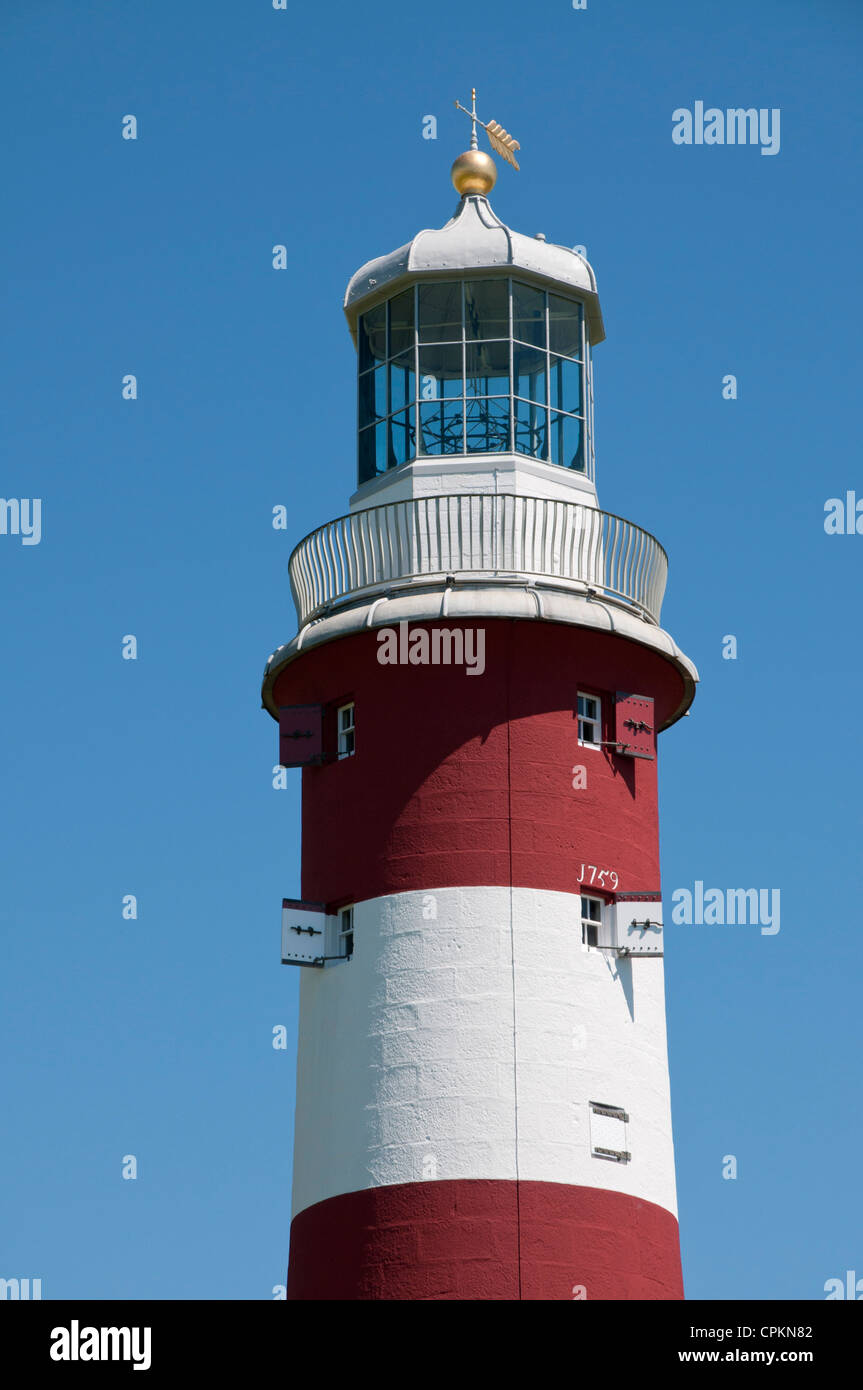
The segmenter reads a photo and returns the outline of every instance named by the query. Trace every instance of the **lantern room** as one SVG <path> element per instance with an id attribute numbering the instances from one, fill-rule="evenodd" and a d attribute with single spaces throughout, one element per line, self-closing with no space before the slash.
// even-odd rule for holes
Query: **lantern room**
<path id="1" fill-rule="evenodd" d="M 358 319 L 358 480 L 360 484 L 420 456 L 515 453 L 583 473 L 589 469 L 585 414 L 587 357 L 582 303 L 514 277 L 492 277 L 421 282 L 377 304 Z"/>
<path id="2" fill-rule="evenodd" d="M 584 257 L 572 249 L 512 231 L 497 218 L 484 194 L 464 194 L 451 220 L 441 229 L 420 232 L 405 246 L 360 268 L 347 287 L 345 310 L 358 353 L 358 491 L 351 506 L 369 505 L 382 491 L 407 496 L 451 486 L 483 487 L 482 475 L 495 480 L 495 489 L 528 495 L 564 496 L 595 506 L 591 349 L 605 338 L 594 274 Z"/>

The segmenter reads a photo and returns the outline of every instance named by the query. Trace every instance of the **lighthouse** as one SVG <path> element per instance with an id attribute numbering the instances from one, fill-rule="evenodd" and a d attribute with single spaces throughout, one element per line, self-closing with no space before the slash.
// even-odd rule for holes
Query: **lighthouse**
<path id="1" fill-rule="evenodd" d="M 278 723 L 280 765 L 302 768 L 302 880 L 282 902 L 281 961 L 301 970 L 289 1300 L 661 1300 L 682 1298 L 664 996 L 664 935 L 659 856 L 657 738 L 689 709 L 698 675 L 660 621 L 668 558 L 659 542 L 635 523 L 600 509 L 595 465 L 592 356 L 605 335 L 594 271 L 580 253 L 504 226 L 489 202 L 497 166 L 477 145 L 478 124 L 510 165 L 518 145 L 496 122 L 480 122 L 473 101 L 471 146 L 452 166 L 458 205 L 447 222 L 364 264 L 349 281 L 343 307 L 357 353 L 357 474 L 347 512 L 299 541 L 289 561 L 297 633 L 267 661 L 262 705 Z"/>

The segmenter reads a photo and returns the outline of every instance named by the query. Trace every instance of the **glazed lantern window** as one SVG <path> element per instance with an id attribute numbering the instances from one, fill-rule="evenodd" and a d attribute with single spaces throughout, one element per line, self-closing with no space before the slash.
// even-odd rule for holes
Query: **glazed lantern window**
<path id="1" fill-rule="evenodd" d="M 589 351 L 581 303 L 511 277 L 430 281 L 411 287 L 361 315 L 358 324 L 358 384 L 359 480 L 361 484 L 418 457 L 476 454 L 516 453 L 584 473 L 588 472 L 585 402 L 589 394 Z"/>

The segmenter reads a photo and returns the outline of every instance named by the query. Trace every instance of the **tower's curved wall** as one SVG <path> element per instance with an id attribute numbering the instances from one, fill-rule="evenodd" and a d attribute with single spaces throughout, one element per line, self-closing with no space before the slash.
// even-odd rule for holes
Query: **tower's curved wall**
<path id="1" fill-rule="evenodd" d="M 276 679 L 276 705 L 319 703 L 329 707 L 332 741 L 336 707 L 352 699 L 357 707 L 356 756 L 303 771 L 302 896 L 312 902 L 356 901 L 389 893 L 434 887 L 505 884 L 576 893 L 582 862 L 615 870 L 620 892 L 659 889 L 657 762 L 579 747 L 576 710 L 578 691 L 598 692 L 610 717 L 610 701 L 619 690 L 655 697 L 658 727 L 681 703 L 684 683 L 674 666 L 654 652 L 614 636 L 550 623 L 483 620 L 474 624 L 443 619 L 424 628 L 481 628 L 485 635 L 485 671 L 471 676 L 460 666 L 380 665 L 378 633 L 373 630 L 313 649 L 289 664 Z M 573 790 L 573 767 L 587 768 L 587 788 Z M 614 738 L 613 717 L 603 736 Z"/>
<path id="2" fill-rule="evenodd" d="M 589 1299 L 681 1297 L 661 957 L 622 959 L 582 944 L 580 893 L 659 893 L 656 762 L 578 745 L 577 692 L 597 694 L 603 702 L 604 738 L 613 739 L 613 696 L 622 689 L 653 697 L 659 726 L 682 702 L 682 675 L 656 652 L 614 636 L 551 623 L 494 620 L 460 626 L 484 632 L 484 671 L 470 676 L 463 665 L 381 665 L 379 635 L 374 629 L 312 649 L 291 662 L 275 680 L 277 705 L 323 703 L 331 747 L 337 707 L 355 703 L 356 753 L 303 773 L 303 898 L 329 908 L 355 903 L 352 960 L 302 974 L 289 1298 L 570 1298 L 583 1287 Z M 624 1111 L 627 1161 L 611 1161 L 594 1154 L 592 1103 Z M 602 889 L 588 882 L 590 866 L 605 873 Z M 576 767 L 586 768 L 587 787 L 572 786 Z"/>

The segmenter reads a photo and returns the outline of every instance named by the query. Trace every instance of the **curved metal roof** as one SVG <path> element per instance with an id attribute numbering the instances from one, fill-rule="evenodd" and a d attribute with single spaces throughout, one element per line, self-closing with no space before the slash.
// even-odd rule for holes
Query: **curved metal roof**
<path id="1" fill-rule="evenodd" d="M 594 272 L 587 260 L 571 249 L 511 230 L 496 216 L 485 196 L 473 195 L 463 197 L 453 217 L 442 228 L 421 230 L 407 244 L 362 266 L 350 279 L 343 306 L 355 338 L 357 316 L 379 299 L 390 296 L 404 282 L 468 271 L 511 270 L 568 294 L 574 292 L 585 304 L 592 346 L 602 341 L 605 337 Z"/>

